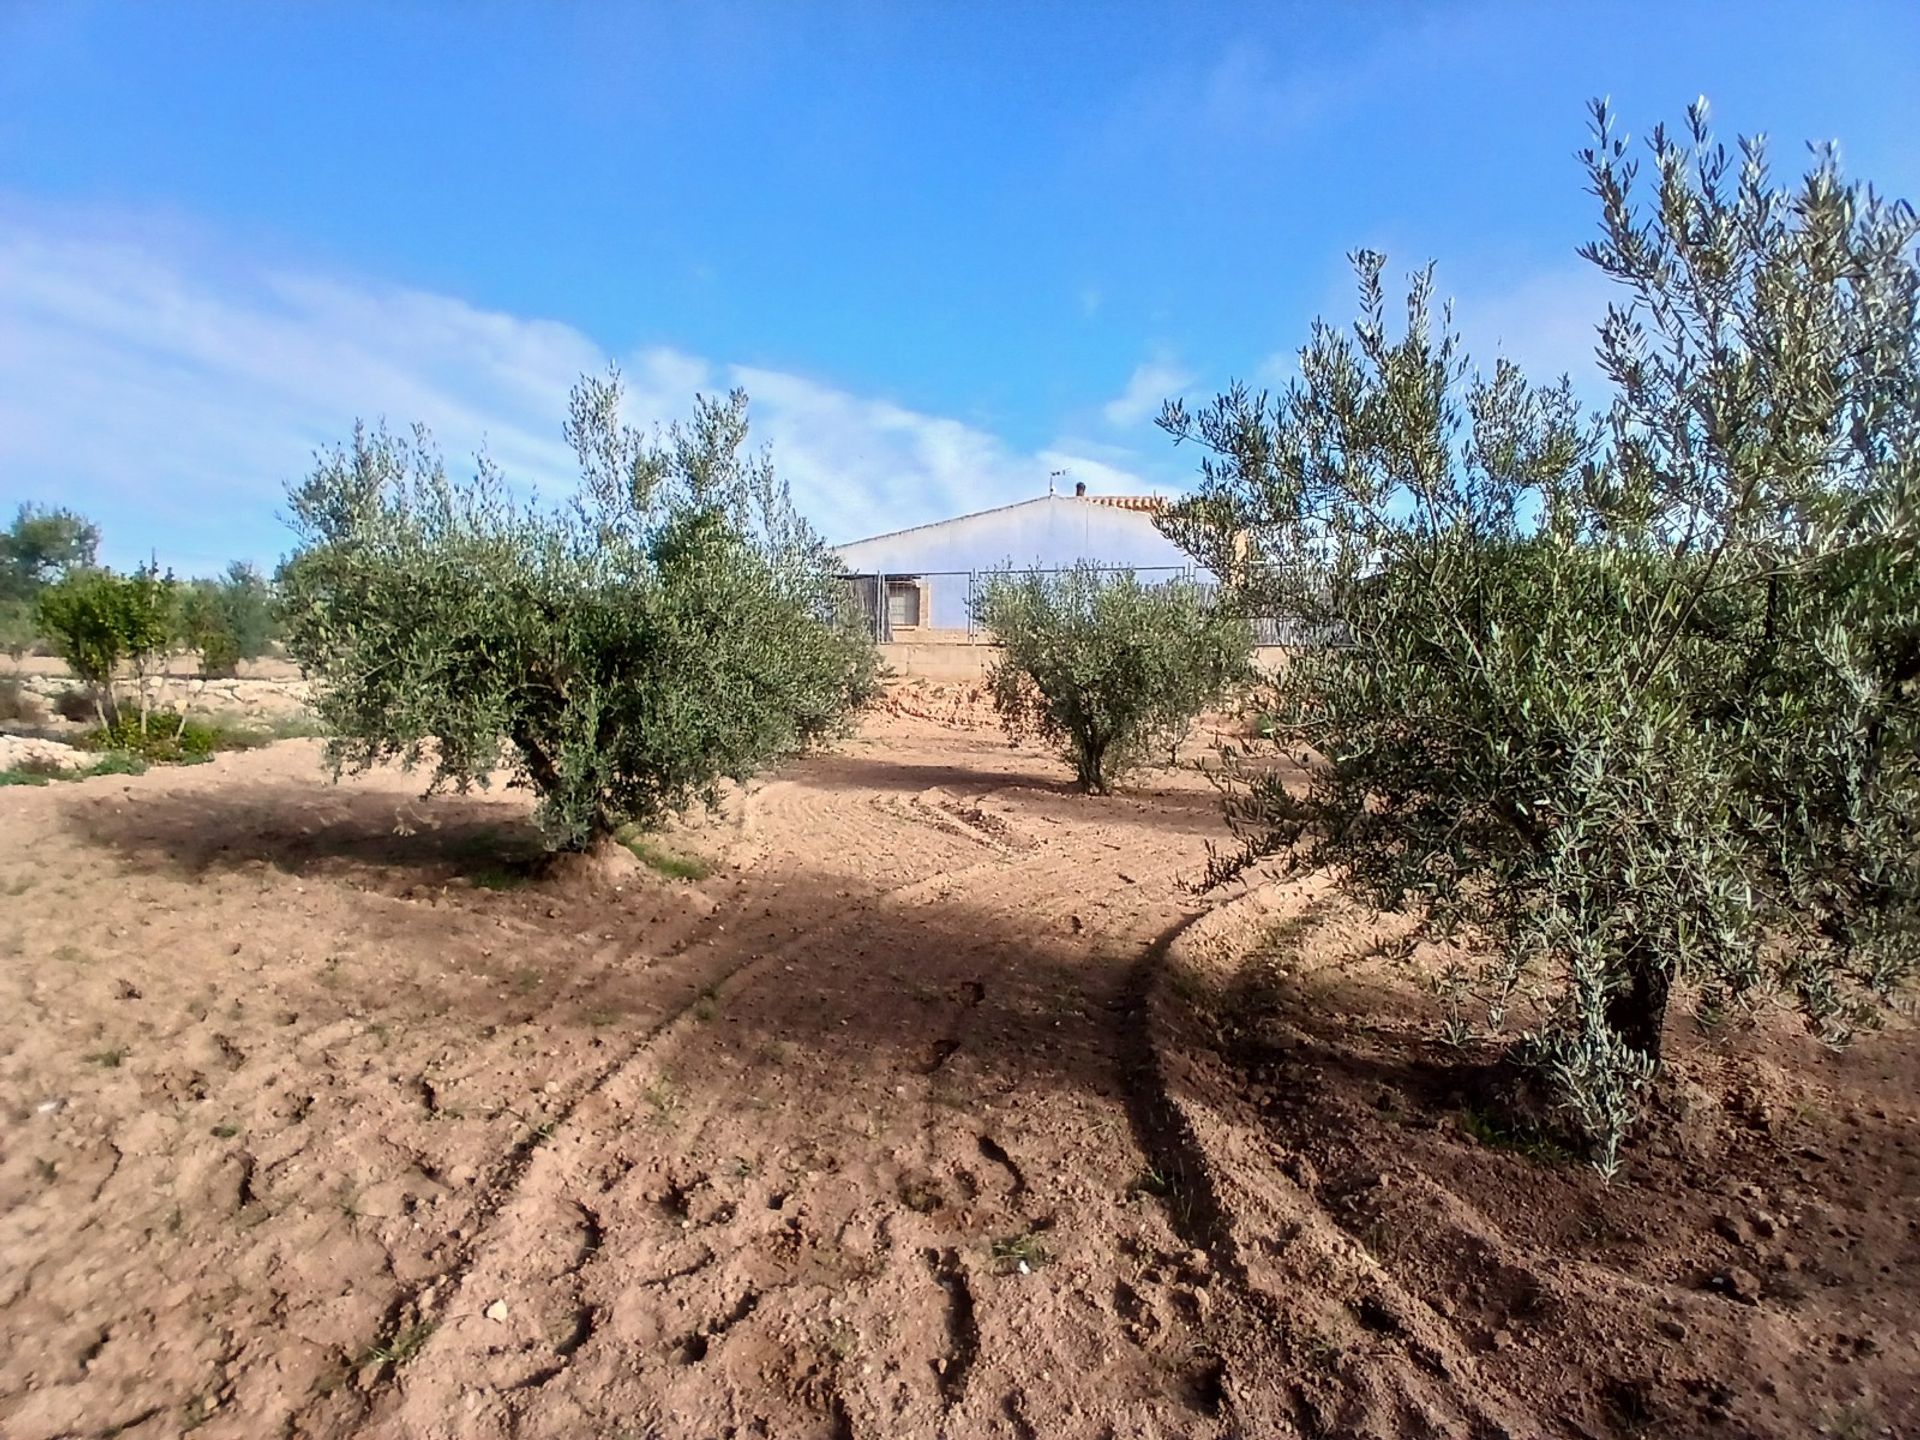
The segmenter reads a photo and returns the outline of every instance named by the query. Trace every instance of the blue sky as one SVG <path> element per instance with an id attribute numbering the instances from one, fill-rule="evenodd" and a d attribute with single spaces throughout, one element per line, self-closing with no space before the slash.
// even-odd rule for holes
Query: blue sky
<path id="1" fill-rule="evenodd" d="M 746 386 L 759 435 L 829 538 L 847 539 L 1041 493 L 1053 468 L 1102 490 L 1177 489 L 1193 466 L 1150 425 L 1160 399 L 1283 374 L 1313 315 L 1348 316 L 1347 250 L 1377 246 L 1400 272 L 1432 258 L 1481 357 L 1500 349 L 1539 371 L 1583 370 L 1606 291 L 1573 254 L 1594 224 L 1576 161 L 1589 96 L 1608 93 L 1635 136 L 1706 92 L 1723 134 L 1767 130 L 1782 171 L 1798 169 L 1806 139 L 1839 137 L 1849 169 L 1896 195 L 1920 195 L 1920 6 L 1897 4 L 810 5 L 45 4 L 0 0 L 0 506 L 28 499 L 77 505 L 102 523 L 116 564 L 156 553 L 186 571 L 282 553 L 281 488 L 359 416 L 428 422 L 454 465 L 481 443 L 517 477 L 550 492 L 570 479 L 558 428 L 570 379 L 616 358 L 630 374 L 636 418 L 671 419 L 697 390 Z"/>

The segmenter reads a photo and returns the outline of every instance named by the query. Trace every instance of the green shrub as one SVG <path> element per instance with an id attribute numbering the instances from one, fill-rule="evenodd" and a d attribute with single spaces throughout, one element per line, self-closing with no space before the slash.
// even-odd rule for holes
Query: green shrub
<path id="1" fill-rule="evenodd" d="M 555 849 L 585 849 L 632 821 L 645 826 L 831 733 L 872 693 L 876 661 L 870 638 L 836 610 L 841 590 L 829 552 L 795 511 L 765 456 L 747 452 L 745 396 L 698 401 L 691 424 L 651 438 L 621 423 L 618 375 L 576 387 L 566 433 L 580 460 L 583 483 L 574 503 L 552 510 L 517 503 L 489 464 L 468 485 L 452 484 L 426 442 L 361 431 L 290 490 L 297 549 L 280 574 L 289 650 L 311 675 L 335 773 L 389 760 L 432 764 L 431 788 L 481 784 L 502 767 L 536 791 L 543 834 Z"/>
<path id="2" fill-rule="evenodd" d="M 997 709 L 1012 735 L 1031 734 L 1061 745 L 1081 787 L 1104 794 L 1117 779 L 1159 750 L 1170 750 L 1200 711 L 1251 679 L 1252 631 L 1244 620 L 1214 604 L 1206 592 L 1185 579 L 1148 586 L 1130 572 L 1105 573 L 1086 563 L 1059 574 L 1001 572 L 989 578 L 977 597 L 977 617 L 1003 646 L 987 680 Z"/>
<path id="3" fill-rule="evenodd" d="M 1168 534 L 1237 578 L 1246 602 L 1346 642 L 1297 653 L 1275 682 L 1272 706 L 1312 785 L 1300 796 L 1277 774 L 1250 777 L 1229 808 L 1247 848 L 1212 871 L 1218 879 L 1268 855 L 1325 866 L 1374 903 L 1411 910 L 1495 955 L 1483 975 L 1456 974 L 1456 994 L 1478 991 L 1496 1023 L 1537 996 L 1545 1006 L 1523 1044 L 1609 1171 L 1660 1063 L 1670 994 L 1690 982 L 1707 1023 L 1736 1004 L 1784 992 L 1828 1041 L 1877 1020 L 1920 948 L 1920 221 L 1842 179 L 1828 152 L 1792 194 L 1773 189 L 1757 142 L 1729 158 L 1693 111 L 1689 143 L 1653 132 L 1658 197 L 1643 210 L 1634 168 L 1601 105 L 1586 166 L 1603 210 L 1603 237 L 1582 252 L 1622 288 L 1600 328 L 1599 360 L 1616 393 L 1603 425 L 1581 417 L 1566 384 L 1536 390 L 1503 361 L 1490 377 L 1471 374 L 1449 327 L 1432 328 L 1430 271 L 1415 280 L 1405 335 L 1388 335 L 1379 256 L 1359 256 L 1363 315 L 1350 337 L 1317 325 L 1294 384 L 1276 398 L 1236 388 L 1193 417 L 1170 404 L 1162 425 L 1213 450 L 1200 489 L 1165 518 Z"/>
<path id="4" fill-rule="evenodd" d="M 271 742 L 272 736 L 260 732 L 230 728 L 204 719 L 184 718 L 177 713 L 152 712 L 143 728 L 139 716 L 125 713 L 108 726 L 89 731 L 76 742 L 82 749 L 131 755 L 149 763 L 190 764 L 203 762 L 216 753 L 256 748 Z"/>

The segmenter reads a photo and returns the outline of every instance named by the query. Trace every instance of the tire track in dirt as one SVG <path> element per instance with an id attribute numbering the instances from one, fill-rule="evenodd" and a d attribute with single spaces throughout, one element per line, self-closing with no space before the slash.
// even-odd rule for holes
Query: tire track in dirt
<path id="1" fill-rule="evenodd" d="M 633 1076 L 636 1070 L 699 1026 L 702 1006 L 725 1004 L 773 963 L 806 946 L 815 934 L 874 904 L 908 903 L 1006 863 L 1005 849 L 988 835 L 948 826 L 974 849 L 985 846 L 996 853 L 965 868 L 904 881 L 830 911 L 811 929 L 801 929 L 765 950 L 740 952 L 706 988 L 660 1021 L 592 1079 L 555 1117 L 552 1136 L 509 1159 L 492 1183 L 484 1204 L 477 1207 L 478 1225 L 458 1262 L 399 1300 L 389 1318 L 389 1329 L 435 1319 L 422 1305 L 420 1296 L 454 1290 L 441 1312 L 449 1323 L 478 1316 L 480 1304 L 467 1295 L 469 1278 L 489 1247 L 502 1245 L 516 1255 L 527 1249 L 501 1233 L 513 1229 L 508 1211 L 528 1188 L 535 1169 L 576 1137 L 589 1147 L 605 1140 L 597 1124 L 634 1110 L 636 1098 L 646 1101 L 651 1087 Z M 733 908 L 716 911 L 710 931 L 724 931 L 723 916 L 745 913 L 781 891 L 786 879 L 764 867 L 765 850 L 758 841 L 762 817 L 794 807 L 807 808 L 808 835 L 836 852 L 859 851 L 863 842 L 890 829 L 865 796 L 857 804 L 832 806 L 825 817 L 798 798 L 793 782 L 777 781 L 750 793 L 739 832 L 752 849 L 745 860 L 755 865 L 752 877 L 730 901 Z M 757 1300 L 751 1298 L 715 1327 L 691 1332 L 680 1348 L 703 1355 L 714 1337 L 751 1313 Z M 537 1388 L 559 1372 L 549 1365 L 502 1387 L 508 1391 Z M 647 1283 L 662 1289 L 705 1268 L 701 1261 Z M 573 1333 L 560 1358 L 569 1358 L 593 1331 L 590 1321 L 583 1332 Z M 689 938 L 688 946 L 712 939 L 710 934 Z M 582 1201 L 571 1201 L 582 1214 L 593 1215 Z M 654 1092 L 656 1108 L 671 1103 Z M 576 1323 L 592 1312 L 576 1308 Z M 549 1211 L 548 1196 L 534 1203 Z"/>
<path id="2" fill-rule="evenodd" d="M 1260 1168 L 1264 1183 L 1257 1192 L 1243 1181 L 1247 1158 L 1232 1140 L 1232 1124 L 1212 1109 L 1205 1077 L 1213 1049 L 1198 1031 L 1197 1008 L 1171 992 L 1206 958 L 1237 953 L 1284 922 L 1309 916 L 1331 888 L 1325 876 L 1251 891 L 1171 932 L 1142 963 L 1135 980 L 1140 1023 L 1136 1031 L 1136 1110 L 1141 1142 L 1163 1158 L 1183 1233 L 1210 1252 L 1227 1281 L 1230 1301 L 1219 1323 L 1221 1397 L 1247 1433 L 1271 1433 L 1282 1425 L 1310 1438 L 1399 1433 L 1532 1437 L 1541 1433 L 1524 1405 L 1485 1376 L 1451 1330 L 1424 1303 L 1404 1291 L 1369 1252 L 1323 1209 L 1309 1177 L 1278 1154 Z M 1339 1353 L 1335 1337 L 1357 1330 L 1371 1342 L 1352 1349 L 1336 1381 L 1327 1356 Z"/>
<path id="3" fill-rule="evenodd" d="M 1191 1343 L 1208 1301 L 1172 1297 L 1179 1242 L 1156 1205 L 1128 1187 L 1141 1163 L 1131 1141 L 1114 1032 L 1123 1016 L 1127 961 L 1153 933 L 1192 845 L 1128 851 L 1129 871 L 1090 883 L 1103 826 L 1088 823 L 1083 802 L 1016 775 L 1015 820 L 996 813 L 988 860 L 899 882 L 823 910 L 805 894 L 823 881 L 807 864 L 763 857 L 730 913 L 769 908 L 798 932 L 737 962 L 706 1005 L 677 1014 L 571 1111 L 485 1232 L 448 1319 L 383 1408 L 382 1433 L 564 1434 L 619 1418 L 663 1434 L 710 1434 L 727 1425 L 762 1423 L 783 1434 L 1053 1433 L 1114 1386 L 1154 1433 L 1195 1433 Z M 925 846 L 924 830 L 868 790 L 780 783 L 760 813 L 805 826 L 818 854 Z M 606 1238 L 588 1250 L 539 1265 L 540 1238 L 589 1209 Z M 1146 1274 L 1133 1293 L 1153 1296 L 1129 1323 L 1091 1282 L 1116 1261 Z M 1005 798 L 1005 776 L 968 790 L 945 777 L 962 813 Z M 877 966 L 911 1001 L 872 1024 Z M 1062 1396 L 1048 1370 L 1085 1371 L 1109 1373 Z M 504 1322 L 480 1315 L 496 1290 L 509 1302 Z M 1088 1185 L 1080 1160 L 1097 1155 L 1105 1185 Z M 1132 912 L 1111 928 L 1097 923 L 1114 909 Z M 1149 1344 L 1120 1338 L 1130 1322 Z"/>

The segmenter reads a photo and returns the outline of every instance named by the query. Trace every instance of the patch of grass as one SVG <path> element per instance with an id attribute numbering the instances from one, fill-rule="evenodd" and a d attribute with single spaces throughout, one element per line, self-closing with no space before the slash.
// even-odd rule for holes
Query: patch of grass
<path id="1" fill-rule="evenodd" d="M 370 1364 L 402 1366 L 419 1354 L 436 1328 L 435 1321 L 421 1320 L 401 1327 L 385 1340 L 369 1348 L 361 1358 L 356 1369 Z"/>
<path id="2" fill-rule="evenodd" d="M 240 1132 L 240 1126 L 229 1122 L 224 1122 L 211 1127 L 210 1133 L 216 1138 L 229 1139 L 236 1137 Z"/>
<path id="3" fill-rule="evenodd" d="M 7 770 L 0 770 L 0 786 L 44 786 L 55 781 L 77 781 L 104 776 L 143 774 L 147 766 L 137 757 L 121 752 L 109 752 L 90 766 L 68 767 L 47 759 L 29 758 L 20 765 Z"/>
<path id="4" fill-rule="evenodd" d="M 691 1013 L 698 1022 L 710 1022 L 715 1019 L 718 1012 L 717 998 L 712 990 L 704 991 L 691 1005 Z"/>
<path id="5" fill-rule="evenodd" d="M 712 866 L 701 857 L 677 854 L 662 847 L 643 832 L 628 827 L 618 833 L 616 839 L 638 859 L 657 872 L 672 878 L 693 881 L 703 880 L 712 873 Z"/>
<path id="6" fill-rule="evenodd" d="M 1054 1257 L 1043 1236 L 1037 1231 L 1030 1231 L 993 1241 L 990 1254 L 997 1267 L 1003 1272 L 1025 1273 L 1037 1270 L 1050 1263 Z"/>
<path id="7" fill-rule="evenodd" d="M 1508 1150 L 1540 1164 L 1558 1166 L 1571 1164 L 1576 1158 L 1573 1152 L 1560 1140 L 1536 1127 L 1509 1120 L 1490 1111 L 1470 1104 L 1459 1110 L 1458 1118 L 1461 1129 L 1478 1143 L 1489 1148 Z"/>
<path id="8" fill-rule="evenodd" d="M 484 864 L 468 872 L 469 881 L 477 888 L 498 892 L 518 889 L 530 883 L 532 877 L 529 871 L 504 864 Z"/>
<path id="9" fill-rule="evenodd" d="M 88 1054 L 85 1058 L 88 1062 L 109 1069 L 119 1068 L 128 1054 L 126 1047 L 114 1047 Z"/>

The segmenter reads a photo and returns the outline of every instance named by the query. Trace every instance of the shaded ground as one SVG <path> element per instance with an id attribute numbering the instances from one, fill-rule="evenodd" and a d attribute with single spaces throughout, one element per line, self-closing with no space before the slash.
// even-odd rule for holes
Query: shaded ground
<path id="1" fill-rule="evenodd" d="M 523 797 L 417 799 L 404 776 L 327 786 L 309 741 L 138 777 L 0 794 L 0 1435 L 254 1436 L 1040 1436 L 1805 1434 L 1837 1415 L 1865 1435 L 1911 1413 L 1916 1242 L 1914 1043 L 1906 1031 L 1816 1071 L 1811 1111 L 1781 1076 L 1683 1052 L 1712 1117 L 1676 1126 L 1613 1198 L 1586 1172 L 1483 1146 L 1459 1130 L 1419 1001 L 1364 966 L 1314 972 L 1239 958 L 1276 914 L 1208 914 L 1179 889 L 1219 830 L 1211 791 L 1189 775 L 1097 802 L 1069 793 L 1049 756 L 897 713 L 660 842 L 713 868 L 695 883 L 653 875 L 530 882 Z M 1297 941 L 1319 966 L 1351 955 L 1365 927 L 1345 922 Z M 1755 1282 L 1751 1302 L 1702 1288 L 1702 1274 L 1734 1268 Z"/>
<path id="2" fill-rule="evenodd" d="M 1874 1437 L 1920 1435 L 1920 1037 L 1906 1020 L 1840 1054 L 1817 1045 L 1785 1014 L 1761 1015 L 1711 1038 L 1676 1020 L 1661 1100 L 1611 1185 L 1561 1150 L 1550 1131 L 1516 1129 L 1474 1080 L 1489 1047 L 1447 1048 L 1440 1006 L 1404 966 L 1381 957 L 1394 928 L 1305 881 L 1275 886 L 1215 913 L 1181 935 L 1158 976 L 1151 1017 L 1184 1172 L 1207 1242 L 1240 1281 L 1243 1327 L 1228 1396 L 1255 1432 L 1321 1435 L 1792 1436 Z"/>
<path id="3" fill-rule="evenodd" d="M 1158 1270 L 1171 1285 L 1183 1247 L 1141 1179 L 1116 1038 L 1133 962 L 1186 912 L 1174 881 L 1200 858 L 1212 815 L 1201 784 L 1090 803 L 1064 790 L 1048 757 L 909 720 L 879 720 L 862 739 L 754 790 L 722 820 L 665 839 L 716 864 L 693 885 L 640 872 L 622 889 L 524 884 L 511 858 L 528 847 L 520 797 L 417 801 L 401 776 L 328 787 L 307 741 L 185 770 L 4 795 L 0 1101 L 9 1122 L 0 1173 L 0 1434 L 261 1435 L 724 1435 L 1188 1433 L 1208 1402 L 1198 1319 L 1169 1301 L 1143 1344 L 1116 1318 L 1116 1277 Z"/>

